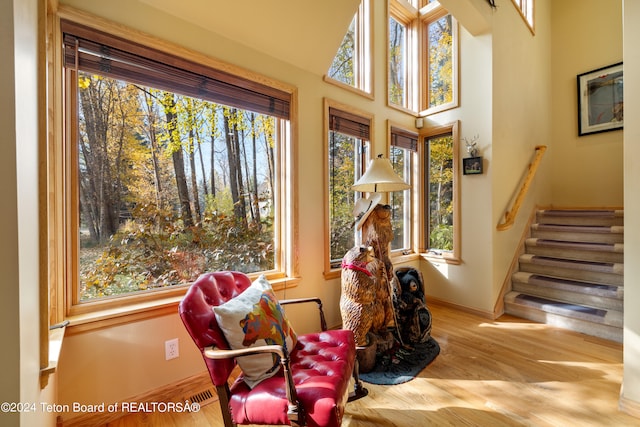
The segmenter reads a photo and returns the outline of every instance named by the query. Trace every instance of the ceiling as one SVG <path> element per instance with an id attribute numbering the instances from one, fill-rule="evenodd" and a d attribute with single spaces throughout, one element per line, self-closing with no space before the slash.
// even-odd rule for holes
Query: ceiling
<path id="1" fill-rule="evenodd" d="M 325 74 L 328 69 L 358 7 L 360 0 L 234 0 L 137 0 L 176 17 L 276 58 L 316 74 Z"/>

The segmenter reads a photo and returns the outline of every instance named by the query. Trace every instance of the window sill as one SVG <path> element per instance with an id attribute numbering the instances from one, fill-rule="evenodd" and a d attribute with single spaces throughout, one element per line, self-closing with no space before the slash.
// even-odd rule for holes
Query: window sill
<path id="1" fill-rule="evenodd" d="M 354 93 L 371 100 L 375 99 L 374 95 L 370 92 L 347 84 L 340 81 L 324 75 L 323 78 L 324 82 L 334 85 L 350 92 Z"/>
<path id="2" fill-rule="evenodd" d="M 397 264 L 409 262 L 414 261 L 419 259 L 420 257 L 417 253 L 413 252 L 405 253 L 407 254 L 400 252 L 402 251 L 393 252 L 392 250 L 391 256 L 391 260 L 393 264 Z"/>
<path id="3" fill-rule="evenodd" d="M 444 263 L 454 265 L 459 265 L 462 263 L 460 259 L 452 257 L 446 257 L 441 255 L 437 255 L 432 253 L 420 253 L 421 258 L 428 262 L 435 264 L 440 263 Z"/>
<path id="4" fill-rule="evenodd" d="M 178 313 L 178 306 L 188 288 L 185 287 L 184 292 L 161 298 L 145 301 L 141 301 L 138 303 L 99 309 L 85 313 L 77 314 L 65 317 L 69 322 L 67 328 L 70 335 L 76 334 L 119 325 Z M 269 280 L 274 290 L 281 290 L 297 286 L 300 281 L 298 277 L 288 278 L 274 278 Z"/>
<path id="5" fill-rule="evenodd" d="M 152 318 L 177 313 L 177 307 L 183 295 L 179 295 L 150 301 L 141 302 L 137 304 L 123 306 L 92 311 L 91 312 L 69 316 L 66 319 L 70 321 L 68 333 L 72 335 L 89 331 Z"/>
<path id="6" fill-rule="evenodd" d="M 65 322 L 58 327 L 50 329 L 48 337 L 48 348 L 49 352 L 48 357 L 48 365 L 40 370 L 40 381 L 41 389 L 44 389 L 48 385 L 49 376 L 55 373 L 58 363 L 66 328 L 67 323 Z"/>

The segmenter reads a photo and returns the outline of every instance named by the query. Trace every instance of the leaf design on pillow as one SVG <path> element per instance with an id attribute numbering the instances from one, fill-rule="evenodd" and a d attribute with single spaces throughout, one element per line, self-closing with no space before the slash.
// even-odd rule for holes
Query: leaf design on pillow
<path id="1" fill-rule="evenodd" d="M 296 338 L 288 320 L 285 316 L 273 293 L 269 292 L 264 292 L 257 304 L 253 305 L 253 310 L 246 315 L 244 319 L 240 321 L 240 325 L 244 333 L 243 345 L 248 347 L 263 338 L 267 344 L 276 344 L 286 346 L 285 338 L 290 335 L 295 343 Z"/>

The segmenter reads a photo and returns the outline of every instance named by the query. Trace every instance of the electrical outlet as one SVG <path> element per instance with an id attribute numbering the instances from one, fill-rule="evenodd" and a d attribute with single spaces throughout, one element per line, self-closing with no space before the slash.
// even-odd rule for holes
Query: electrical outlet
<path id="1" fill-rule="evenodd" d="M 180 357 L 179 356 L 179 343 L 178 338 L 177 338 L 165 341 L 165 359 L 168 360 L 172 359 Z"/>

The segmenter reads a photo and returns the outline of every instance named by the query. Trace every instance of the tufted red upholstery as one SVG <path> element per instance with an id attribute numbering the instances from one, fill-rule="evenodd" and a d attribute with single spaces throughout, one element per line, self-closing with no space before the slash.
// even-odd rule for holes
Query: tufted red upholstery
<path id="1" fill-rule="evenodd" d="M 331 330 L 298 336 L 298 341 L 290 356 L 290 366 L 298 398 L 306 416 L 306 424 L 310 426 L 340 426 L 351 377 L 354 370 L 356 351 L 353 333 L 348 330 Z M 230 349 L 217 323 L 212 307 L 221 304 L 238 295 L 252 283 L 244 273 L 232 272 L 215 272 L 202 275 L 189 289 L 179 307 L 180 316 L 193 339 L 202 352 L 212 380 L 220 393 L 224 388 L 235 365 L 235 359 L 213 360 L 204 356 L 204 349 L 213 346 L 223 349 Z M 286 389 L 281 369 L 278 374 L 261 382 L 251 390 L 240 376 L 230 388 L 229 406 L 233 422 L 240 424 L 288 424 Z"/>
<path id="2" fill-rule="evenodd" d="M 223 349 L 230 348 L 221 330 L 218 326 L 212 307 L 219 305 L 235 297 L 251 285 L 251 280 L 245 274 L 236 272 L 215 272 L 202 275 L 191 286 L 179 306 L 179 312 L 185 326 L 199 349 L 203 352 L 204 348 L 212 346 Z M 225 385 L 236 364 L 234 359 L 218 360 L 209 359 L 205 357 L 205 362 L 210 373 L 214 385 L 220 386 Z"/>

